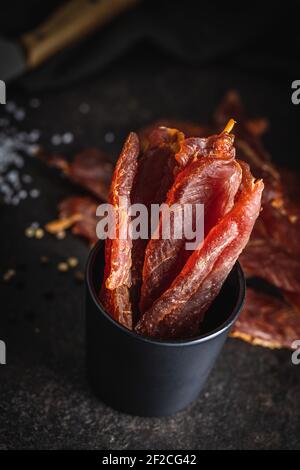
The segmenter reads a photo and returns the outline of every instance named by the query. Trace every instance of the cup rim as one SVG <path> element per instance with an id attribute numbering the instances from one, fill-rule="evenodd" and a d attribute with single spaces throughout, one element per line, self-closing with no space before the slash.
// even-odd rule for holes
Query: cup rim
<path id="1" fill-rule="evenodd" d="M 89 254 L 86 266 L 85 279 L 86 284 L 89 294 L 97 308 L 106 318 L 109 321 L 122 332 L 136 340 L 142 341 L 151 344 L 162 346 L 174 347 L 183 346 L 192 346 L 203 343 L 220 335 L 225 331 L 229 329 L 237 318 L 243 306 L 246 292 L 246 284 L 244 274 L 239 262 L 237 260 L 232 269 L 232 270 L 237 269 L 237 274 L 239 289 L 239 294 L 235 306 L 226 321 L 211 331 L 188 340 L 166 340 L 154 339 L 150 337 L 144 336 L 126 328 L 111 317 L 106 311 L 99 299 L 95 288 L 92 273 L 92 269 L 93 263 L 104 241 L 103 240 L 99 240 L 92 249 Z"/>

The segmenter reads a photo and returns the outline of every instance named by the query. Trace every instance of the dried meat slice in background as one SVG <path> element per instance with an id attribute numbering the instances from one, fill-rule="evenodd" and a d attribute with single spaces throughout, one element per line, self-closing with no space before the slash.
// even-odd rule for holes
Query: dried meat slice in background
<path id="1" fill-rule="evenodd" d="M 267 128 L 267 122 L 261 119 L 255 120 L 249 120 L 246 116 L 240 97 L 236 92 L 230 91 L 225 96 L 215 114 L 215 121 L 220 130 L 232 115 L 237 120 L 238 124 L 236 132 L 236 144 L 237 154 L 239 158 L 249 164 L 254 177 L 263 179 L 265 187 L 263 195 L 263 204 L 282 197 L 282 186 L 279 172 L 271 162 L 270 157 L 264 148 L 259 137 L 263 131 Z"/>
<path id="2" fill-rule="evenodd" d="M 289 206 L 290 208 L 290 214 L 286 213 L 285 207 L 289 207 L 287 200 L 282 207 L 275 207 L 272 205 L 265 205 L 262 212 L 262 221 L 264 225 L 270 241 L 273 245 L 289 253 L 293 256 L 300 257 L 300 245 L 299 241 L 300 237 L 300 220 L 297 208 Z"/>
<path id="3" fill-rule="evenodd" d="M 89 148 L 75 156 L 73 161 L 69 162 L 61 156 L 53 156 L 47 159 L 48 165 L 61 169 L 64 173 L 71 181 L 85 189 L 97 197 L 102 200 L 107 200 L 113 172 L 113 165 L 109 158 L 101 151 L 95 148 Z"/>
<path id="4" fill-rule="evenodd" d="M 242 175 L 240 166 L 233 158 L 233 137 L 223 134 L 218 137 L 220 151 L 215 152 L 213 157 L 199 157 L 178 174 L 167 196 L 166 204 L 170 207 L 177 204 L 176 216 L 181 215 L 182 219 L 177 219 L 177 223 L 184 219 L 184 208 L 186 204 L 196 205 L 197 204 L 204 204 L 204 237 L 210 230 L 232 207 L 234 203 L 234 198 L 240 185 Z M 171 212 L 171 234 L 167 239 L 162 238 L 163 217 L 161 214 L 158 232 L 159 238 L 152 238 L 147 245 L 143 270 L 143 281 L 142 285 L 140 309 L 144 312 L 151 307 L 152 303 L 164 292 L 179 273 L 192 252 L 185 249 L 187 240 L 183 233 L 181 238 L 175 238 L 175 214 Z M 231 145 L 225 151 L 221 143 L 230 139 Z M 192 224 L 193 232 L 196 227 L 194 219 Z M 179 227 L 180 232 L 184 227 Z M 195 213 L 190 215 L 195 217 Z"/>
<path id="5" fill-rule="evenodd" d="M 257 155 L 257 158 L 261 161 L 270 161 L 270 156 L 263 147 L 260 140 L 261 135 L 263 135 L 268 128 L 268 121 L 263 118 L 249 119 L 246 113 L 239 94 L 233 90 L 229 90 L 224 97 L 217 109 L 214 115 L 214 120 L 217 126 L 220 130 L 224 127 L 230 118 L 233 117 L 238 123 L 238 127 L 236 130 L 236 135 L 238 139 L 240 138 L 248 142 L 250 146 Z"/>
<path id="6" fill-rule="evenodd" d="M 207 310 L 219 292 L 225 280 L 241 252 L 244 248 L 248 241 L 254 224 L 260 212 L 263 184 L 261 180 L 255 182 L 246 164 L 241 163 L 243 172 L 242 184 L 234 206 L 210 231 L 200 249 L 193 252 L 180 273 L 170 286 L 143 316 L 136 327 L 137 332 L 145 335 L 163 339 L 187 338 L 197 334 L 204 314 Z"/>
<path id="7" fill-rule="evenodd" d="M 71 228 L 74 235 L 79 235 L 86 239 L 93 245 L 97 240 L 96 231 L 97 220 L 96 215 L 96 210 L 99 202 L 94 198 L 86 196 L 72 196 L 61 201 L 58 208 L 59 212 L 59 219 L 50 222 L 45 225 L 45 229 L 52 234 L 59 234 L 70 228 Z"/>
<path id="8" fill-rule="evenodd" d="M 258 345 L 270 348 L 291 348 L 294 340 L 300 338 L 300 315 L 292 307 L 282 300 L 268 294 L 256 291 L 250 288 L 247 289 L 246 301 L 242 312 L 238 319 L 235 323 L 232 331 L 231 336 L 242 339 L 254 345 Z"/>
<path id="9" fill-rule="evenodd" d="M 62 201 L 59 206 L 59 212 L 60 220 L 73 220 L 72 229 L 72 233 L 87 239 L 92 244 L 96 243 L 97 239 L 96 230 L 97 221 L 96 214 L 96 210 L 98 205 L 98 201 L 90 197 L 74 196 L 76 197 L 70 197 Z"/>
<path id="10" fill-rule="evenodd" d="M 265 280 L 280 289 L 292 292 L 300 292 L 300 261 L 299 257 L 293 256 L 280 248 L 273 245 L 268 238 L 251 238 L 246 248 L 242 254 L 240 260 L 244 271 L 247 277 L 257 277 Z"/>

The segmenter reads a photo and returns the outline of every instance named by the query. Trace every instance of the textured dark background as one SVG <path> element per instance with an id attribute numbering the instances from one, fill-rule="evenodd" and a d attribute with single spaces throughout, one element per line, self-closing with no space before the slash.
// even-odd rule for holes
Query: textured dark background
<path id="1" fill-rule="evenodd" d="M 40 240 L 25 238 L 24 229 L 35 220 L 42 224 L 56 217 L 58 203 L 63 197 L 80 191 L 36 159 L 27 158 L 25 167 L 34 177 L 36 185 L 42 191 L 39 199 L 22 202 L 18 207 L 1 206 L 0 259 L 1 275 L 9 268 L 16 268 L 17 275 L 10 283 L 0 283 L 1 312 L 0 317 L 0 338 L 7 343 L 7 365 L 0 367 L 0 449 L 26 448 L 31 449 L 75 448 L 114 449 L 191 449 L 300 448 L 300 413 L 298 399 L 300 395 L 300 366 L 291 365 L 291 351 L 272 351 L 248 345 L 238 340 L 229 339 L 201 396 L 191 407 L 173 417 L 161 419 L 148 419 L 121 415 L 97 401 L 86 383 L 84 360 L 84 288 L 74 280 L 72 272 L 59 273 L 56 268 L 57 263 L 68 256 L 78 256 L 83 271 L 89 249 L 85 243 L 69 234 L 65 240 L 59 241 L 49 235 Z M 163 116 L 208 123 L 222 95 L 230 88 L 238 89 L 251 115 L 268 117 L 272 128 L 265 138 L 265 144 L 276 162 L 298 168 L 298 135 L 300 108 L 291 104 L 291 81 L 298 78 L 293 56 L 288 66 L 279 60 L 277 67 L 262 66 L 259 57 L 251 67 L 250 53 L 257 45 L 247 49 L 249 66 L 242 65 L 237 56 L 204 62 L 200 60 L 185 61 L 149 44 L 142 43 L 136 45 L 107 67 L 65 86 L 56 87 L 54 82 L 39 88 L 38 78 L 28 79 L 8 86 L 8 98 L 26 109 L 26 119 L 18 124 L 19 129 L 30 130 L 36 128 L 41 130 L 41 143 L 48 152 L 60 151 L 71 156 L 80 149 L 93 145 L 101 148 L 116 158 L 126 133 Z M 51 135 L 69 131 L 74 132 L 73 144 L 56 149 L 51 144 Z M 29 108 L 28 103 L 31 97 L 38 97 L 42 103 L 38 109 Z M 113 144 L 105 143 L 104 135 L 111 131 L 117 136 Z M 90 104 L 90 113 L 83 115 L 78 109 L 83 102 Z M 44 255 L 50 258 L 48 266 L 41 266 L 39 257 Z M 41 69 L 41 81 L 50 76 Z M 269 30 L 277 37 L 277 30 L 272 24 Z M 228 30 L 233 31 L 233 17 Z M 0 108 L 1 117 L 6 112 Z"/>

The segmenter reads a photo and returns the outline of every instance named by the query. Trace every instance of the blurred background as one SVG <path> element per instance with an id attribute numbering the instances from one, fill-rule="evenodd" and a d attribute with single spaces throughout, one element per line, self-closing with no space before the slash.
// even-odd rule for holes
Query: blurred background
<path id="1" fill-rule="evenodd" d="M 101 150 L 113 164 L 127 133 L 163 119 L 211 125 L 214 111 L 227 91 L 238 90 L 250 117 L 265 117 L 271 125 L 262 140 L 276 163 L 295 170 L 299 168 L 298 141 L 300 106 L 291 104 L 292 82 L 300 78 L 299 61 L 300 45 L 298 8 L 290 2 L 253 2 L 225 3 L 186 1 L 98 1 L 77 0 L 63 1 L 11 0 L 1 4 L 0 27 L 0 78 L 6 82 L 6 105 L 0 105 L 0 198 L 1 233 L 0 237 L 1 299 L 0 338 L 7 343 L 7 365 L 0 367 L 0 448 L 175 448 L 291 448 L 299 446 L 300 421 L 296 398 L 300 391 L 299 372 L 290 365 L 290 352 L 256 348 L 236 340 L 229 341 L 204 393 L 192 407 L 174 417 L 161 420 L 140 419 L 118 414 L 97 401 L 85 383 L 84 358 L 84 268 L 90 245 L 69 232 L 54 236 L 44 231 L 44 224 L 58 217 L 58 204 L 66 197 L 87 193 L 47 165 L 41 155 L 62 155 L 70 163 L 75 155 L 91 147 Z"/>

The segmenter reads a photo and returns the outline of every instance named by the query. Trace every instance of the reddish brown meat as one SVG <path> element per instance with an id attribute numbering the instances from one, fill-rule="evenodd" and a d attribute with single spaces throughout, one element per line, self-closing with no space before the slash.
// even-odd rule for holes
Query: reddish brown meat
<path id="1" fill-rule="evenodd" d="M 176 164 L 175 155 L 179 148 L 180 141 L 184 138 L 183 134 L 175 129 L 161 127 L 153 131 L 149 136 L 148 147 L 139 160 L 137 174 L 134 183 L 132 198 L 133 205 L 137 203 L 142 204 L 147 208 L 149 216 L 148 223 L 148 238 L 150 238 L 150 214 L 151 204 L 160 204 L 165 201 L 166 195 L 174 180 L 174 169 Z M 132 256 L 133 261 L 132 278 L 133 283 L 139 287 L 142 279 L 142 270 L 146 245 L 148 240 L 139 238 L 133 241 Z"/>
<path id="2" fill-rule="evenodd" d="M 238 123 L 236 130 L 236 148 L 238 157 L 249 164 L 254 177 L 263 179 L 265 187 L 263 194 L 263 205 L 266 203 L 278 198 L 282 198 L 283 192 L 279 173 L 275 166 L 270 161 L 270 157 L 264 148 L 259 138 L 261 129 L 265 128 L 261 119 L 257 121 L 249 121 L 246 115 L 239 96 L 236 92 L 230 91 L 226 95 L 215 113 L 215 120 L 219 129 L 221 130 L 230 117 L 234 117 Z"/>
<path id="3" fill-rule="evenodd" d="M 190 161 L 198 158 L 199 157 L 224 158 L 222 159 L 234 158 L 235 154 L 235 150 L 233 146 L 234 136 L 231 134 L 223 133 L 221 139 L 219 134 L 213 135 L 207 138 L 189 138 L 182 140 L 179 151 L 176 155 L 176 159 L 178 163 L 179 167 L 185 167 Z"/>
<path id="4" fill-rule="evenodd" d="M 300 292 L 300 262 L 299 258 L 291 255 L 285 251 L 278 247 L 274 247 L 269 239 L 265 238 L 258 238 L 256 239 L 251 239 L 241 256 L 240 260 L 245 274 L 249 277 L 258 277 L 264 279 L 278 288 L 281 289 L 292 292 Z"/>
<path id="5" fill-rule="evenodd" d="M 293 208 L 286 199 L 282 207 L 275 207 L 269 204 L 265 204 L 262 213 L 262 221 L 265 227 L 265 229 L 272 244 L 273 245 L 288 252 L 293 256 L 300 257 L 300 245 L 299 241 L 300 235 L 300 219 L 296 208 Z M 286 213 L 285 207 L 290 207 L 290 213 Z"/>
<path id="6" fill-rule="evenodd" d="M 291 348 L 294 340 L 300 338 L 300 315 L 290 305 L 279 299 L 264 293 L 257 292 L 248 287 L 245 305 L 241 314 L 234 326 L 231 335 L 249 342 L 254 345 L 259 345 L 271 348 Z"/>
<path id="7" fill-rule="evenodd" d="M 156 128 L 165 127 L 171 129 L 180 129 L 183 134 L 188 137 L 204 137 L 211 134 L 211 129 L 207 126 L 202 126 L 198 124 L 186 121 L 182 121 L 171 119 L 160 119 L 141 129 L 138 133 L 141 143 L 141 147 L 144 151 L 147 148 L 151 139 L 151 135 Z"/>
<path id="8" fill-rule="evenodd" d="M 211 228 L 232 208 L 235 195 L 240 185 L 241 179 L 241 169 L 239 165 L 233 158 L 233 138 L 225 134 L 218 136 L 219 145 L 215 145 L 216 151 L 209 157 L 203 157 L 199 156 L 182 171 L 178 175 L 168 194 L 166 202 L 169 207 L 175 204 L 180 205 L 176 215 L 180 211 L 183 217 L 185 204 L 204 204 L 204 235 L 207 235 Z M 192 252 L 185 249 L 186 238 L 175 239 L 173 229 L 169 239 L 150 239 L 147 246 L 143 270 L 143 281 L 141 293 L 141 312 L 145 312 L 160 295 L 164 292 L 179 273 Z M 163 222 L 161 216 L 159 230 L 161 236 Z M 228 141 L 230 137 L 231 146 L 221 144 Z M 172 221 L 172 228 L 174 224 L 174 215 Z M 195 229 L 195 221 L 192 228 Z"/>
<path id="9" fill-rule="evenodd" d="M 110 268 L 105 283 L 107 288 L 111 290 L 124 285 L 130 288 L 131 282 L 130 270 L 132 265 L 131 252 L 132 242 L 129 235 L 128 230 L 130 219 L 128 214 L 128 210 L 131 204 L 131 193 L 137 168 L 137 160 L 139 153 L 139 141 L 136 133 L 130 133 L 123 148 L 115 169 L 111 186 L 109 201 L 113 206 L 114 210 L 116 225 L 116 233 L 115 239 L 108 240 L 106 251 L 110 250 Z"/>
<path id="10" fill-rule="evenodd" d="M 132 311 L 129 288 L 131 284 L 131 274 L 132 258 L 131 254 L 132 244 L 128 230 L 130 219 L 128 213 L 128 209 L 131 204 L 131 195 L 133 183 L 136 174 L 137 166 L 137 160 L 139 153 L 139 139 L 135 133 L 130 133 L 123 148 L 115 169 L 110 191 L 109 202 L 114 206 L 116 225 L 116 239 L 107 238 L 105 244 L 105 268 L 104 277 L 100 294 L 100 300 L 106 309 L 114 319 L 126 327 L 132 329 Z M 124 224 L 122 229 L 120 223 Z M 124 230 L 123 234 L 120 233 Z"/>
<path id="11" fill-rule="evenodd" d="M 144 315 L 136 327 L 136 331 L 142 334 L 159 338 L 169 339 L 182 338 L 193 336 L 199 332 L 199 327 L 203 316 L 220 290 L 223 283 L 241 252 L 247 243 L 254 224 L 260 210 L 263 184 L 261 180 L 255 182 L 246 164 L 242 164 L 243 174 L 241 189 L 234 206 L 209 233 L 200 249 L 193 252 L 180 273 L 169 287 Z"/>
<path id="12" fill-rule="evenodd" d="M 71 163 L 62 157 L 60 156 L 53 156 L 47 160 L 49 165 L 58 168 L 62 169 L 71 181 L 87 190 L 102 200 L 107 200 L 113 172 L 113 165 L 107 156 L 101 151 L 95 148 L 89 148 L 84 151 L 76 155 L 74 159 Z"/>
<path id="13" fill-rule="evenodd" d="M 96 243 L 97 239 L 96 230 L 97 221 L 96 214 L 96 210 L 99 203 L 96 199 L 85 196 L 74 196 L 64 199 L 59 205 L 59 216 L 62 221 L 70 218 L 70 226 L 72 226 L 72 233 L 87 239 L 92 244 Z M 80 217 L 73 217 L 77 215 Z"/>

